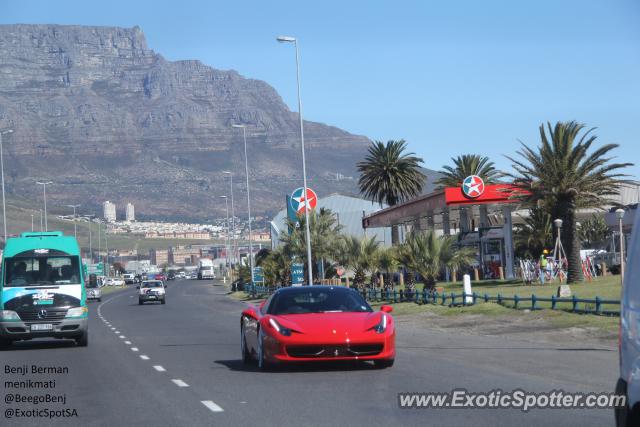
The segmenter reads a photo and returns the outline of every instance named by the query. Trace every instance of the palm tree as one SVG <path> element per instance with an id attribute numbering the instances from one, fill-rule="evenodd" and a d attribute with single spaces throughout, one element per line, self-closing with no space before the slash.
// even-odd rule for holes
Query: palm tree
<path id="1" fill-rule="evenodd" d="M 458 270 L 473 263 L 476 258 L 475 249 L 468 247 L 456 248 L 457 239 L 453 236 L 445 235 L 438 237 L 434 231 L 429 230 L 424 232 L 411 233 L 401 249 L 403 261 L 408 262 L 405 265 L 408 269 L 414 271 L 424 278 L 426 289 L 433 290 L 437 280 L 445 269 Z"/>
<path id="2" fill-rule="evenodd" d="M 593 128 L 583 132 L 585 125 L 573 121 L 568 122 L 558 122 L 553 126 L 549 123 L 539 126 L 541 145 L 536 148 L 531 148 L 522 143 L 522 149 L 516 153 L 520 156 L 519 160 L 506 156 L 513 164 L 514 173 L 507 174 L 522 192 L 521 198 L 534 206 L 538 204 L 550 213 L 553 218 L 563 219 L 561 238 L 567 256 L 568 266 L 567 283 L 583 280 L 580 255 L 580 241 L 576 228 L 576 213 L 579 208 L 600 208 L 605 205 L 614 203 L 609 197 L 619 194 L 621 184 L 630 182 L 625 174 L 620 173 L 620 169 L 629 166 L 633 163 L 613 163 L 610 153 L 618 144 L 607 144 L 590 152 L 597 137 L 592 134 Z"/>
<path id="3" fill-rule="evenodd" d="M 520 216 L 524 223 L 515 225 L 515 250 L 519 257 L 539 258 L 545 248 L 552 248 L 553 244 L 552 223 L 551 217 L 547 211 L 541 208 L 536 207 L 529 210 L 528 217 Z"/>
<path id="4" fill-rule="evenodd" d="M 380 204 L 386 203 L 390 207 L 420 194 L 426 178 L 420 169 L 420 165 L 424 161 L 412 153 L 405 153 L 407 143 L 403 140 L 390 140 L 386 144 L 380 141 L 373 142 L 365 159 L 357 164 L 357 168 L 360 173 L 359 184 L 360 192 L 366 197 Z M 398 227 L 392 226 L 392 244 L 397 244 L 399 240 Z"/>
<path id="5" fill-rule="evenodd" d="M 609 232 L 609 228 L 602 215 L 592 214 L 593 215 L 582 222 L 580 227 L 578 230 L 581 242 L 589 249 L 598 249 L 604 246 Z"/>
<path id="6" fill-rule="evenodd" d="M 279 285 L 288 286 L 291 282 L 291 255 L 288 251 L 286 245 L 282 245 L 269 252 L 267 256 L 263 258 L 259 264 L 263 269 L 265 280 L 269 285 Z"/>
<path id="7" fill-rule="evenodd" d="M 373 272 L 377 264 L 379 253 L 379 244 L 374 237 L 367 237 L 359 238 L 355 236 L 343 236 L 338 246 L 339 250 L 336 254 L 336 259 L 341 265 L 354 271 L 354 283 L 359 289 L 364 286 L 367 275 Z"/>
<path id="8" fill-rule="evenodd" d="M 319 277 L 315 267 L 321 261 L 332 258 L 336 251 L 336 244 L 340 237 L 340 230 L 343 228 L 337 223 L 337 219 L 330 209 L 321 208 L 318 212 L 311 212 L 309 224 L 310 228 L 312 255 L 312 264 L 314 267 L 314 277 Z M 306 215 L 297 220 L 299 224 L 288 219 L 288 226 L 292 233 L 282 236 L 281 240 L 292 255 L 300 258 L 306 267 L 306 255 L 307 257 L 305 227 Z"/>
<path id="9" fill-rule="evenodd" d="M 455 166 L 444 165 L 441 172 L 442 176 L 434 183 L 440 188 L 449 187 L 459 187 L 467 176 L 476 175 L 482 178 L 485 184 L 494 184 L 502 174 L 494 167 L 494 163 L 490 161 L 488 157 L 475 154 L 465 154 L 451 159 Z"/>
<path id="10" fill-rule="evenodd" d="M 397 272 L 400 264 L 398 258 L 398 253 L 397 247 L 390 247 L 388 248 L 383 248 L 379 250 L 378 266 L 382 272 L 385 277 L 385 284 L 394 287 L 393 278 L 393 273 Z"/>

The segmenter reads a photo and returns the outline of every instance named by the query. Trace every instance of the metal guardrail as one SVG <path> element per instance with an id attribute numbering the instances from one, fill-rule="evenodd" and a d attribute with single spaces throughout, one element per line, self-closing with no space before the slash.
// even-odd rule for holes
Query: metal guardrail
<path id="1" fill-rule="evenodd" d="M 619 316 L 620 301 L 601 298 L 597 296 L 591 299 L 574 296 L 570 297 L 541 297 L 534 294 L 530 296 L 520 296 L 516 294 L 512 296 L 482 294 L 474 292 L 470 294 L 450 292 L 413 291 L 372 289 L 363 289 L 358 291 L 368 302 L 384 302 L 388 303 L 413 302 L 420 305 L 425 304 L 439 305 L 452 307 L 477 305 L 475 304 L 492 302 L 516 309 L 540 310 L 545 308 L 576 313 L 592 314 L 614 316 Z M 255 298 L 272 294 L 279 287 L 274 287 L 251 285 L 245 285 L 245 291 Z M 609 310 L 604 306 L 617 306 L 619 310 Z M 543 303 L 551 303 L 545 307 Z"/>

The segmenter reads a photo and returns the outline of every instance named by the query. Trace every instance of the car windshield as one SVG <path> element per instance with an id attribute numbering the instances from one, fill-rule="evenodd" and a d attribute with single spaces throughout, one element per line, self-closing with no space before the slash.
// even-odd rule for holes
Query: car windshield
<path id="1" fill-rule="evenodd" d="M 162 287 L 162 282 L 158 281 L 154 281 L 156 282 L 143 282 L 142 286 L 140 287 L 145 288 L 158 288 Z"/>
<path id="2" fill-rule="evenodd" d="M 267 312 L 275 315 L 315 313 L 338 312 L 372 312 L 371 308 L 357 292 L 346 288 L 326 287 L 328 288 L 303 289 L 288 289 L 274 295 L 269 305 Z"/>
<path id="3" fill-rule="evenodd" d="M 50 256 L 35 254 L 32 256 L 18 256 L 5 259 L 5 287 L 18 287 L 34 285 L 73 284 L 80 284 L 80 271 L 78 257 L 74 256 Z"/>

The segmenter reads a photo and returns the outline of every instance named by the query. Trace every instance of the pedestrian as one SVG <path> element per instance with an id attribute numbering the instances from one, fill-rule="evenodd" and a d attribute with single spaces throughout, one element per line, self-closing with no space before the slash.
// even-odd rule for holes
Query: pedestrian
<path id="1" fill-rule="evenodd" d="M 547 259 L 546 256 L 549 252 L 545 249 L 544 249 L 538 264 L 540 281 L 543 286 L 545 283 L 545 273 L 549 264 Z"/>

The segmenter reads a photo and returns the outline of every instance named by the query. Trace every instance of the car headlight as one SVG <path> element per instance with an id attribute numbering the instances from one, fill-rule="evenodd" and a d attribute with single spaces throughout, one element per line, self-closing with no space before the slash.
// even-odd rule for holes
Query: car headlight
<path id="1" fill-rule="evenodd" d="M 88 312 L 88 311 L 87 307 L 76 307 L 68 310 L 67 315 L 66 313 L 66 318 L 71 318 L 84 317 Z"/>
<path id="2" fill-rule="evenodd" d="M 7 321 L 19 321 L 21 320 L 19 316 L 15 311 L 7 310 L 1 310 L 0 313 L 0 320 Z"/>
<path id="3" fill-rule="evenodd" d="M 269 324 L 278 332 L 282 335 L 285 336 L 290 336 L 291 334 L 291 330 L 287 328 L 281 326 L 275 319 L 271 318 L 269 320 Z"/>
<path id="4" fill-rule="evenodd" d="M 383 313 L 380 321 L 377 325 L 373 327 L 373 330 L 377 333 L 381 334 L 385 332 L 387 327 L 388 321 L 387 316 Z"/>

